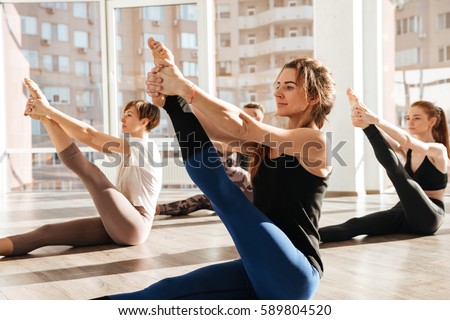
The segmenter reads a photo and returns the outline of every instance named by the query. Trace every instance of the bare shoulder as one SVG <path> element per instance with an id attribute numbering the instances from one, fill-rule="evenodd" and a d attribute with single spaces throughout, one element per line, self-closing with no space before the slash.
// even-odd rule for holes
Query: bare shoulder
<path id="1" fill-rule="evenodd" d="M 426 153 L 426 154 L 435 167 L 442 172 L 447 172 L 449 163 L 447 148 L 441 143 L 429 143 L 429 147 Z"/>

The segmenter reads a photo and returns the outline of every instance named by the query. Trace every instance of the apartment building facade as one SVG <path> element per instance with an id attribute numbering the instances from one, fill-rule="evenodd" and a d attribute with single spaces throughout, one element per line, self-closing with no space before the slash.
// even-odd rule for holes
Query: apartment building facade
<path id="1" fill-rule="evenodd" d="M 9 76 L 18 78 L 29 76 L 39 84 L 52 104 L 66 113 L 103 131 L 108 116 L 119 123 L 121 108 L 129 99 L 147 99 L 144 86 L 146 74 L 154 64 L 146 43 L 147 38 L 152 36 L 164 42 L 174 51 L 177 65 L 190 80 L 199 84 L 199 35 L 197 9 L 195 4 L 167 5 L 116 8 L 108 18 L 114 29 L 114 38 L 109 40 L 115 59 L 113 64 L 107 64 L 101 43 L 104 39 L 99 1 L 87 2 L 53 2 L 5 4 L 4 29 L 9 52 L 6 65 L 16 66 Z M 220 98 L 239 106 L 249 102 L 262 102 L 267 112 L 265 122 L 284 127 L 286 122 L 276 116 L 276 107 L 273 95 L 273 82 L 283 64 L 294 58 L 314 57 L 314 0 L 214 0 L 214 54 L 215 66 L 214 93 Z M 445 107 L 450 105 L 449 75 L 450 61 L 450 0 L 398 0 L 392 2 L 396 7 L 395 30 L 390 31 L 396 34 L 396 108 L 400 125 L 409 102 L 420 98 L 432 100 Z M 6 135 L 11 138 L 8 147 L 17 147 L 19 140 L 22 148 L 43 148 L 52 146 L 48 136 L 38 121 L 26 122 L 15 120 L 7 123 Z M 119 109 L 104 108 L 105 67 L 114 80 L 116 91 L 108 93 L 109 102 L 115 101 Z M 20 162 L 32 163 L 33 168 L 49 161 L 51 166 L 59 164 L 56 156 L 35 154 L 31 157 L 22 156 Z M 173 137 L 173 130 L 164 112 L 161 126 L 153 133 L 154 137 Z M 22 93 L 8 95 L 8 105 L 22 103 L 28 93 L 22 87 Z M 19 119 L 19 114 L 8 111 L 8 119 Z M 34 176 L 30 173 L 22 180 L 31 181 Z M 6 92 L 14 92 L 15 88 L 7 87 Z M 16 122 L 23 128 L 19 134 Z M 12 175 L 10 181 L 16 180 Z"/>

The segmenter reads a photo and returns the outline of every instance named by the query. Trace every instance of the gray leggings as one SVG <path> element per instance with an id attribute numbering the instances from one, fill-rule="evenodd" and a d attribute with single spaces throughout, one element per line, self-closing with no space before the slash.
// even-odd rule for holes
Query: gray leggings
<path id="1" fill-rule="evenodd" d="M 320 237 L 323 242 L 330 242 L 347 240 L 358 235 L 379 235 L 399 233 L 406 233 L 418 235 L 430 235 L 436 232 L 443 223 L 445 215 L 444 205 L 440 200 L 428 198 L 428 197 L 417 182 L 412 179 L 408 174 L 392 149 L 376 127 L 373 124 L 363 130 L 373 148 L 378 161 L 385 169 L 398 194 L 400 201 L 391 209 L 374 213 L 361 217 L 353 218 L 342 224 L 324 227 L 319 229 Z"/>
<path id="2" fill-rule="evenodd" d="M 100 217 L 85 218 L 67 222 L 45 225 L 30 232 L 9 237 L 14 247 L 13 255 L 22 255 L 41 247 L 51 245 L 68 245 L 77 247 L 115 243 L 121 245 L 136 245 L 146 240 L 152 227 L 153 215 L 149 215 L 143 207 L 135 207 L 129 201 L 106 177 L 99 168 L 84 157 L 76 145 L 73 143 L 58 154 L 62 162 L 79 177 L 90 194 Z"/>

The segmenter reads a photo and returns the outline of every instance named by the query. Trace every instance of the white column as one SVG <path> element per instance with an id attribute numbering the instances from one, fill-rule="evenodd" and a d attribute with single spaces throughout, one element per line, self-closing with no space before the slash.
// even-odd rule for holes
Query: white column
<path id="1" fill-rule="evenodd" d="M 198 50 L 199 86 L 211 94 L 217 95 L 215 71 L 215 36 L 214 32 L 204 32 L 207 30 L 215 30 L 214 13 L 214 2 L 207 0 L 197 0 L 198 18 Z"/>
<path id="2" fill-rule="evenodd" d="M 363 1 L 363 13 L 364 17 L 363 24 L 363 57 L 365 62 L 364 67 L 363 83 L 364 85 L 362 93 L 364 97 L 364 103 L 376 113 L 382 116 L 382 97 L 383 93 L 382 82 L 383 84 L 382 73 L 383 48 L 382 45 L 382 1 Z M 382 181 L 381 167 L 375 157 L 372 148 L 367 139 L 364 139 L 364 157 L 363 157 L 365 169 L 364 178 L 364 186 L 366 191 L 370 193 L 378 193 L 381 189 Z"/>
<path id="3" fill-rule="evenodd" d="M 7 178 L 6 169 L 7 161 L 5 151 L 6 153 L 6 134 L 7 136 L 6 127 L 6 115 L 5 80 L 5 75 L 3 71 L 5 68 L 4 45 L 5 45 L 4 36 L 4 5 L 0 3 L 0 70 L 3 70 L 0 73 L 0 131 L 1 129 L 0 136 L 0 194 L 6 192 L 6 176 Z"/>
<path id="4" fill-rule="evenodd" d="M 336 103 L 329 119 L 329 124 L 326 130 L 332 131 L 332 145 L 328 147 L 330 152 L 330 148 L 337 148 L 338 143 L 344 144 L 338 153 L 343 161 L 339 162 L 337 156 L 333 160 L 333 170 L 330 180 L 329 191 L 356 193 L 364 192 L 364 179 L 363 142 L 363 138 L 360 130 L 356 130 L 351 126 L 350 117 L 350 109 L 345 92 L 348 87 L 353 87 L 356 92 L 362 92 L 363 67 L 362 54 L 363 50 L 362 43 L 362 5 L 360 0 L 340 0 L 336 1 L 322 0 L 315 0 L 314 5 L 314 27 L 315 57 L 331 69 L 337 85 Z"/>
<path id="5" fill-rule="evenodd" d="M 371 147 L 360 129 L 355 129 L 351 126 L 350 115 L 350 107 L 346 97 L 346 89 L 351 86 L 365 104 L 379 115 L 383 115 L 383 104 L 385 110 L 390 109 L 391 95 L 393 84 L 394 48 L 394 14 L 393 7 L 388 0 L 375 1 L 343 0 L 332 1 L 324 0 L 315 0 L 314 5 L 314 30 L 315 52 L 316 58 L 324 63 L 332 70 L 337 86 L 337 94 L 335 107 L 329 118 L 330 123 L 327 129 L 332 131 L 333 147 L 345 143 L 338 153 L 346 163 L 339 162 L 337 158 L 333 159 L 333 172 L 331 177 L 329 191 L 364 194 L 366 191 L 377 192 L 383 189 L 382 185 L 383 173 L 375 158 Z"/>

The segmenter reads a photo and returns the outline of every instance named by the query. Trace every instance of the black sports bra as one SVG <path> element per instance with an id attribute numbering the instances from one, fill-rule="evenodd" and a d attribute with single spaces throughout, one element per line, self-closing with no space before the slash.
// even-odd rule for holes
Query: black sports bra
<path id="1" fill-rule="evenodd" d="M 404 167 L 407 172 L 411 177 L 414 180 L 425 190 L 438 190 L 446 188 L 448 180 L 448 176 L 447 173 L 443 173 L 436 168 L 426 156 L 423 161 L 414 173 L 412 172 L 411 167 L 411 158 L 412 150 L 408 148 L 407 155 L 407 159 Z"/>

